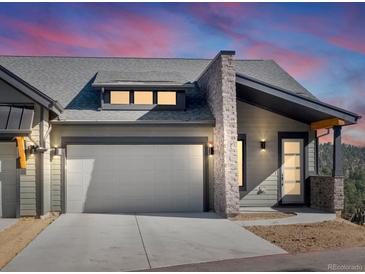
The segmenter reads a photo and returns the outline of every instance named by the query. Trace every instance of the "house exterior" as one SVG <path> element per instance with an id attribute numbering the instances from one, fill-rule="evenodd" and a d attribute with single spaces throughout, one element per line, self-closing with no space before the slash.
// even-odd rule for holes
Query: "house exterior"
<path id="1" fill-rule="evenodd" d="M 319 101 L 272 60 L 234 60 L 235 51 L 220 51 L 213 60 L 197 59 L 47 57 L 0 57 L 0 147 L 1 217 L 45 215 L 49 212 L 142 212 L 215 211 L 223 215 L 236 214 L 242 206 L 269 206 L 293 204 L 302 204 L 331 211 L 341 210 L 343 206 L 343 189 L 341 139 L 341 127 L 356 123 L 361 116 Z M 334 164 L 332 177 L 318 177 L 317 129 L 334 128 Z"/>

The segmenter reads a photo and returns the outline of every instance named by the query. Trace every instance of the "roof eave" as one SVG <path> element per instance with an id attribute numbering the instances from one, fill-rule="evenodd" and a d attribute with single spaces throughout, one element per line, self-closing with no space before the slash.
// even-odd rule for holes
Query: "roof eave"
<path id="1" fill-rule="evenodd" d="M 195 85 L 193 83 L 181 84 L 160 84 L 162 83 L 154 84 L 150 83 L 146 84 L 130 84 L 110 83 L 93 83 L 92 86 L 94 88 L 163 88 L 180 89 L 193 88 Z"/>
<path id="2" fill-rule="evenodd" d="M 214 126 L 216 121 L 212 120 L 187 121 L 158 120 L 149 120 L 151 121 L 145 120 L 130 121 L 122 120 L 54 120 L 50 121 L 51 124 L 62 125 L 104 125 L 102 124 L 109 125 L 176 125 L 180 126 L 185 125 L 203 125 Z"/>
<path id="3" fill-rule="evenodd" d="M 236 82 L 243 85 L 247 85 L 258 90 L 277 96 L 292 102 L 301 104 L 310 108 L 321 107 L 321 111 L 322 111 L 346 121 L 346 125 L 356 124 L 361 117 L 361 116 L 357 114 L 340 108 L 320 101 L 318 100 L 296 94 L 293 92 L 280 88 L 271 85 L 250 77 L 236 72 Z"/>
<path id="4" fill-rule="evenodd" d="M 58 115 L 63 112 L 63 107 L 56 101 L 46 95 L 16 75 L 0 65 L 0 78 L 9 84 L 14 87 L 26 96 Z"/>

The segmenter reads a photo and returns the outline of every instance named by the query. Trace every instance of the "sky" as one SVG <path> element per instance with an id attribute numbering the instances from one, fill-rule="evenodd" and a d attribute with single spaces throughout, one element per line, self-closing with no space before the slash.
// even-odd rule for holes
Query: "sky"
<path id="1" fill-rule="evenodd" d="M 0 55 L 33 55 L 84 56 L 178 57 L 211 58 L 221 49 L 235 49 L 237 59 L 273 59 L 319 99 L 359 114 L 364 117 L 357 125 L 345 127 L 343 131 L 344 143 L 365 146 L 365 3 L 359 3 L 125 3 L 0 3 Z"/>

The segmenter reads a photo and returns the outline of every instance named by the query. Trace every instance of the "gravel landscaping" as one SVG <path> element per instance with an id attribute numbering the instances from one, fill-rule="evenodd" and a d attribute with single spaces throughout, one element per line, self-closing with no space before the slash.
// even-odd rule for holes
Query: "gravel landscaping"
<path id="1" fill-rule="evenodd" d="M 22 218 L 18 220 L 15 224 L 4 230 L 0 232 L 0 270 L 8 263 L 22 250 L 44 229 L 58 217 L 55 215 L 48 216 L 50 217 L 40 219 L 32 218 Z"/>
<path id="2" fill-rule="evenodd" d="M 365 246 L 365 226 L 359 226 L 342 219 L 337 219 L 333 221 L 327 221 L 319 223 L 309 224 L 285 225 L 259 226 L 246 227 L 246 229 L 265 239 L 291 253 L 297 253 L 339 248 L 360 247 Z"/>
<path id="3" fill-rule="evenodd" d="M 234 221 L 262 220 L 269 219 L 275 219 L 286 218 L 291 217 L 296 215 L 295 213 L 291 212 L 261 212 L 259 213 L 241 213 L 231 217 L 230 219 Z"/>

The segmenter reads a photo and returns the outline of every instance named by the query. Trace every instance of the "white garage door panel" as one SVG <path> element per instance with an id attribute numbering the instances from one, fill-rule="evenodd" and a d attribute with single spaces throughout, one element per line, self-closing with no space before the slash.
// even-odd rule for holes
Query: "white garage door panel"
<path id="1" fill-rule="evenodd" d="M 15 143 L 0 143 L 0 217 L 16 217 L 16 148 Z"/>
<path id="2" fill-rule="evenodd" d="M 203 145 L 68 145 L 67 150 L 67 199 L 66 204 L 67 212 L 154 212 L 189 211 L 203 211 Z"/>

